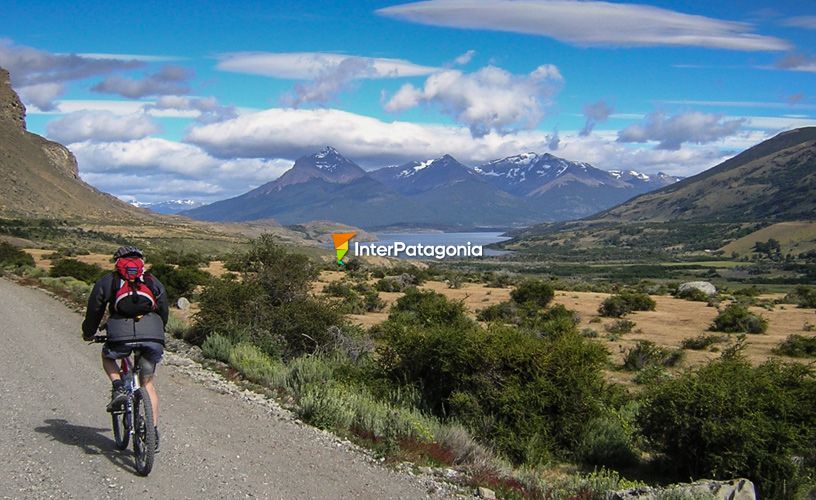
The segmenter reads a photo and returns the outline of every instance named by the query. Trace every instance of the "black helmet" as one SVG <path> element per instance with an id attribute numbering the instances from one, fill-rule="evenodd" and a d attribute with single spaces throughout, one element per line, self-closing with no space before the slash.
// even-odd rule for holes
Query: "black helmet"
<path id="1" fill-rule="evenodd" d="M 116 251 L 113 256 L 114 260 L 124 257 L 137 256 L 135 257 L 143 258 L 143 254 L 141 250 L 136 247 L 132 246 L 120 246 Z"/>

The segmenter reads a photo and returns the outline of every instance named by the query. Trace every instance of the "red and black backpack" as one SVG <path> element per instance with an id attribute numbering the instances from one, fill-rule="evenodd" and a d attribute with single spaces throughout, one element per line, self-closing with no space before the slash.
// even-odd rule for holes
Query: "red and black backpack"
<path id="1" fill-rule="evenodd" d="M 141 258 L 135 256 L 131 257 L 122 257 L 116 260 L 116 270 L 113 275 L 112 295 L 110 301 L 111 314 L 116 314 L 128 318 L 137 318 L 157 310 L 156 294 L 152 288 L 152 277 L 144 272 L 144 262 Z"/>

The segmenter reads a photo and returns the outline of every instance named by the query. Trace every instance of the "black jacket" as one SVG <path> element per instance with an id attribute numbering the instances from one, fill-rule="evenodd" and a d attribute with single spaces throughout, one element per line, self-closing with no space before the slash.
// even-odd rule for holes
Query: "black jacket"
<path id="1" fill-rule="evenodd" d="M 154 293 L 157 305 L 157 311 L 149 313 L 137 319 L 124 317 L 111 310 L 111 315 L 107 322 L 107 331 L 108 341 L 113 342 L 142 341 L 155 341 L 164 343 L 165 337 L 164 329 L 169 317 L 169 307 L 166 289 L 160 281 L 151 275 L 145 274 L 145 281 Z M 119 279 L 116 273 L 109 273 L 98 280 L 95 284 L 89 298 L 85 318 L 82 324 L 83 335 L 89 337 L 95 334 L 104 315 L 106 307 L 110 309 L 110 303 Z"/>

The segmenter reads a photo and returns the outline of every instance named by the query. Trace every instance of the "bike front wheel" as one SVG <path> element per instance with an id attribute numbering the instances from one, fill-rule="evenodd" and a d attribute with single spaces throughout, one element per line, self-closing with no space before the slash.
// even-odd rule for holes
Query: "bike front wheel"
<path id="1" fill-rule="evenodd" d="M 114 411 L 111 413 L 112 423 L 115 445 L 118 450 L 124 450 L 128 447 L 130 435 L 130 412 L 127 404 L 123 408 L 121 411 Z"/>
<path id="2" fill-rule="evenodd" d="M 133 425 L 134 433 L 133 446 L 137 473 L 143 476 L 147 476 L 152 469 L 154 460 L 156 441 L 156 436 L 151 403 L 149 396 L 143 387 L 134 393 L 133 406 Z"/>

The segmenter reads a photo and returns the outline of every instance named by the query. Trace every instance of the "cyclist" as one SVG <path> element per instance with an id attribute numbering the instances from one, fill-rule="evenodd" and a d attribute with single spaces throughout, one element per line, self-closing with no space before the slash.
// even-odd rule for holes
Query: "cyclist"
<path id="1" fill-rule="evenodd" d="M 90 340 L 95 336 L 107 308 L 109 315 L 107 323 L 107 340 L 102 349 L 102 362 L 104 370 L 112 383 L 112 395 L 107 410 L 112 411 L 122 405 L 127 398 L 117 360 L 129 356 L 134 349 L 140 350 L 140 382 L 149 395 L 156 427 L 156 452 L 159 447 L 158 418 L 158 399 L 154 383 L 156 365 L 162 360 L 165 338 L 165 327 L 168 321 L 169 309 L 165 287 L 158 279 L 144 272 L 143 252 L 134 246 L 121 246 L 113 255 L 117 270 L 100 278 L 95 284 L 91 292 L 82 327 L 83 339 Z"/>

